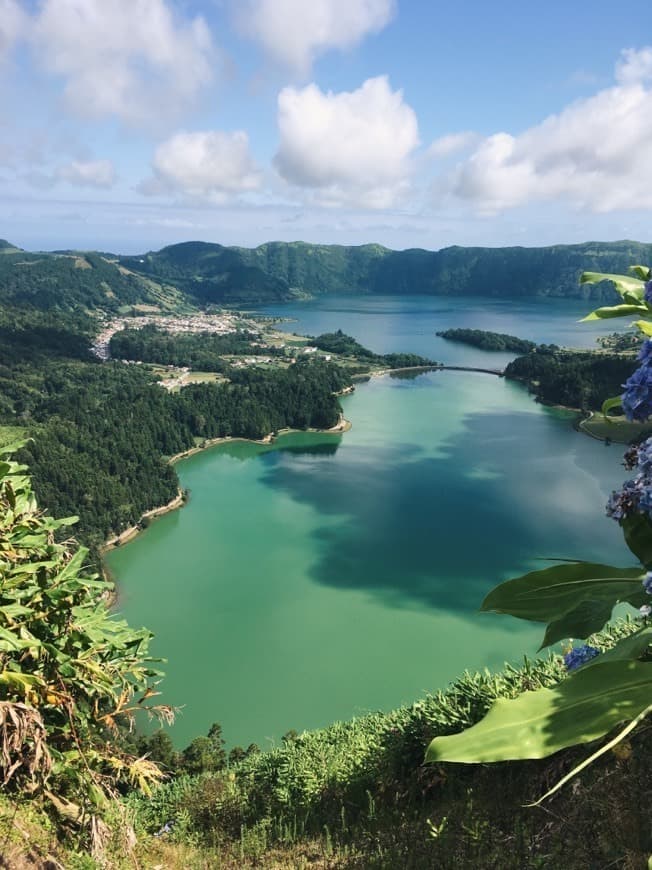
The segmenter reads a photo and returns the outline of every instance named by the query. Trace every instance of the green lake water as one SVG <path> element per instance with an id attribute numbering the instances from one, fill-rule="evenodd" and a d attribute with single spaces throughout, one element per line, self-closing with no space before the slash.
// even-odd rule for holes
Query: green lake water
<path id="1" fill-rule="evenodd" d="M 387 710 L 442 687 L 467 668 L 497 667 L 536 651 L 542 630 L 512 619 L 476 612 L 485 593 L 498 581 L 537 565 L 539 556 L 576 557 L 630 564 L 617 525 L 604 516 L 604 502 L 624 476 L 620 451 L 572 431 L 570 415 L 537 405 L 522 387 L 493 376 L 460 372 L 437 372 L 413 378 L 376 377 L 341 402 L 353 428 L 343 436 L 296 434 L 281 437 L 271 448 L 237 441 L 194 456 L 177 465 L 182 484 L 192 494 L 186 507 L 161 518 L 130 544 L 109 554 L 106 560 L 119 585 L 119 610 L 135 625 L 146 625 L 156 634 L 152 652 L 168 659 L 162 700 L 184 708 L 170 734 L 180 747 L 219 720 L 228 744 L 272 746 L 290 727 L 300 731 L 377 709 Z M 391 345 L 397 316 L 386 310 L 375 323 L 373 311 L 362 312 L 356 329 L 341 315 L 340 326 L 379 351 L 381 333 Z M 423 342 L 423 315 L 403 311 L 402 350 L 413 350 Z M 569 308 L 546 315 L 546 330 L 565 323 Z M 441 325 L 476 325 L 451 317 Z"/>

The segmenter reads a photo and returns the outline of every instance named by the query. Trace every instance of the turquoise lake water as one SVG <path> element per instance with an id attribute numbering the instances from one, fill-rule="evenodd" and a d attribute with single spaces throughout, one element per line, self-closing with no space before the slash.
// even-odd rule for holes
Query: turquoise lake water
<path id="1" fill-rule="evenodd" d="M 288 729 L 312 728 L 377 709 L 387 710 L 444 686 L 466 668 L 496 668 L 536 651 L 542 632 L 529 624 L 476 611 L 485 593 L 499 581 L 538 565 L 538 556 L 573 557 L 630 564 L 617 525 L 604 516 L 604 504 L 612 488 L 622 483 L 621 451 L 574 432 L 569 414 L 537 405 L 522 387 L 490 375 L 437 371 L 406 379 L 386 376 L 361 385 L 341 402 L 353 428 L 343 436 L 295 434 L 282 437 L 270 448 L 238 441 L 191 457 L 177 466 L 182 485 L 192 493 L 187 507 L 163 517 L 130 544 L 109 554 L 107 561 L 120 586 L 119 609 L 133 625 L 145 625 L 155 632 L 153 652 L 168 659 L 162 700 L 184 707 L 170 734 L 180 747 L 219 720 L 228 744 L 273 746 Z M 377 351 L 410 350 L 455 364 L 501 364 L 509 358 L 438 340 L 433 331 L 454 326 L 486 328 L 559 344 L 593 344 L 597 330 L 573 324 L 590 306 L 584 303 L 481 303 L 471 300 L 331 299 L 265 311 L 299 319 L 284 328 L 310 334 L 341 328 Z"/>

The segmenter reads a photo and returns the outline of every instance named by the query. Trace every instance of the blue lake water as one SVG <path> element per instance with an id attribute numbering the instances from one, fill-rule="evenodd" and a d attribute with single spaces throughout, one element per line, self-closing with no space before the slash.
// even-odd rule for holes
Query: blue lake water
<path id="1" fill-rule="evenodd" d="M 188 506 L 159 520 L 133 542 L 109 554 L 108 562 L 120 585 L 120 609 L 132 623 L 155 631 L 154 652 L 168 659 L 162 699 L 184 707 L 171 734 L 180 747 L 219 720 L 229 744 L 273 744 L 290 728 L 302 730 L 378 709 L 387 710 L 444 686 L 466 668 L 496 667 L 536 651 L 542 633 L 539 627 L 476 611 L 484 595 L 499 581 L 542 564 L 537 557 L 572 557 L 631 564 L 616 524 L 604 516 L 604 504 L 611 490 L 622 482 L 621 452 L 573 431 L 570 414 L 536 404 L 523 387 L 490 375 L 438 371 L 413 378 L 376 377 L 342 400 L 353 429 L 343 436 L 296 434 L 282 437 L 271 447 L 235 442 L 194 456 L 177 465 L 182 484 L 192 493 Z M 340 328 L 376 351 L 413 351 L 455 364 L 502 365 L 511 356 L 489 354 L 436 338 L 435 331 L 455 326 L 490 329 L 559 345 L 591 346 L 597 334 L 614 329 L 574 324 L 591 306 L 580 302 L 543 301 L 518 303 L 412 298 L 367 298 L 334 299 L 264 310 L 298 320 L 283 326 L 290 331 L 315 334 Z"/>

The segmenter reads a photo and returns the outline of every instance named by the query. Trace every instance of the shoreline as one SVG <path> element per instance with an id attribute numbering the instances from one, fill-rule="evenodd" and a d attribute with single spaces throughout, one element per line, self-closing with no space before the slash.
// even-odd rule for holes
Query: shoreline
<path id="1" fill-rule="evenodd" d="M 330 434 L 339 435 L 351 430 L 352 424 L 341 414 L 338 423 L 329 429 L 295 429 L 287 428 L 268 434 L 261 439 L 251 439 L 239 436 L 222 436 L 206 440 L 200 445 L 195 446 L 172 456 L 167 461 L 171 465 L 204 451 L 221 445 L 240 441 L 267 446 L 271 445 L 279 436 L 296 433 Z M 145 530 L 142 525 L 143 521 L 157 518 L 182 507 L 187 502 L 187 495 L 179 488 L 177 495 L 166 504 L 146 511 L 140 518 L 137 524 L 128 527 L 119 534 L 108 539 L 98 548 L 101 558 L 107 553 L 129 542 Z M 453 367 L 440 364 L 413 366 L 376 370 L 352 375 L 350 379 L 354 382 L 365 382 L 377 377 L 381 377 L 404 372 L 423 373 L 431 371 L 454 370 L 473 371 L 502 376 L 498 371 L 468 367 Z M 353 383 L 336 394 L 341 397 L 355 392 L 355 383 Z M 600 438 L 582 429 L 581 419 L 574 421 L 574 428 L 587 436 Z M 581 410 L 543 402 L 547 406 L 575 412 L 579 417 Z"/>
<path id="2" fill-rule="evenodd" d="M 170 457 L 167 461 L 171 465 L 211 448 L 240 441 L 265 446 L 271 445 L 279 436 L 296 433 L 328 434 L 339 435 L 351 430 L 352 424 L 341 414 L 337 424 L 329 429 L 295 429 L 287 428 L 268 434 L 261 439 L 252 439 L 239 436 L 221 436 L 206 440 L 200 445 L 195 446 Z M 143 521 L 155 519 L 183 506 L 187 500 L 187 494 L 179 488 L 177 495 L 166 504 L 151 509 L 142 514 L 137 523 L 125 529 L 120 533 L 108 539 L 99 546 L 98 550 L 101 558 L 107 553 L 131 541 L 146 528 L 142 526 Z M 352 375 L 351 380 L 355 382 L 365 382 L 375 378 L 405 372 L 422 373 L 449 369 L 479 372 L 498 375 L 498 371 L 432 364 L 434 365 L 413 366 L 375 370 Z M 577 419 L 572 423 L 575 430 L 598 440 L 604 440 L 583 428 L 582 423 L 586 418 L 582 419 L 580 409 L 546 402 L 540 402 L 546 406 L 576 413 Z M 342 396 L 354 393 L 356 384 L 352 383 L 335 395 Z M 526 386 L 527 381 L 520 381 Z"/>
<path id="3" fill-rule="evenodd" d="M 130 541 L 143 530 L 142 524 L 144 520 L 150 520 L 159 517 L 180 507 L 185 503 L 186 499 L 185 493 L 179 487 L 177 495 L 166 504 L 151 509 L 142 514 L 137 524 L 126 528 L 120 533 L 102 543 L 98 549 L 100 556 L 104 556 L 105 553 L 117 548 Z"/>
<path id="4" fill-rule="evenodd" d="M 328 429 L 319 429 L 315 428 L 301 429 L 286 428 L 274 433 L 270 433 L 261 439 L 250 439 L 243 437 L 222 436 L 211 439 L 206 439 L 204 443 L 174 455 L 167 460 L 168 464 L 173 465 L 182 460 L 214 447 L 236 442 L 246 442 L 266 446 L 272 445 L 279 436 L 296 433 L 325 434 L 340 435 L 352 429 L 352 423 L 341 414 L 338 422 L 332 427 Z M 142 525 L 143 521 L 155 519 L 184 506 L 188 500 L 188 494 L 179 487 L 177 495 L 166 504 L 151 509 L 143 513 L 136 524 L 128 527 L 118 534 L 104 541 L 98 548 L 101 559 L 107 553 L 122 546 L 131 541 L 147 528 Z M 102 567 L 106 577 L 109 572 L 103 562 Z M 351 387 L 347 392 L 353 392 Z"/>
<path id="5" fill-rule="evenodd" d="M 214 447 L 239 441 L 268 446 L 273 443 L 279 436 L 296 433 L 329 434 L 338 435 L 349 431 L 353 425 L 340 413 L 340 418 L 333 428 L 327 429 L 295 429 L 287 428 L 268 434 L 261 439 L 250 439 L 239 436 L 222 436 L 205 440 L 203 444 L 188 449 L 172 456 L 167 460 L 169 464 L 173 465 L 182 460 Z M 180 488 L 176 496 L 165 505 L 159 506 L 144 513 L 135 525 L 130 526 L 117 535 L 104 541 L 98 548 L 100 557 L 132 540 L 145 529 L 141 525 L 144 520 L 155 519 L 183 506 L 187 500 L 187 496 Z M 397 372 L 411 371 L 416 372 L 436 370 L 439 366 L 415 366 L 375 371 L 352 376 L 352 380 L 368 380 L 372 377 L 384 376 Z M 348 395 L 356 391 L 353 383 L 337 393 L 338 396 Z"/>

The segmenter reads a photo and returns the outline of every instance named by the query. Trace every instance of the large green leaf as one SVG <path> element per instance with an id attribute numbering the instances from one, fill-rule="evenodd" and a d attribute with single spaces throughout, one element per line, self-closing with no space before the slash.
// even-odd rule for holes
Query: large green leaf
<path id="1" fill-rule="evenodd" d="M 611 600 L 591 599 L 581 599 L 578 604 L 561 617 L 550 622 L 547 627 L 540 649 L 544 648 L 567 638 L 586 638 L 603 628 L 612 616 L 613 604 Z M 640 584 L 638 585 L 643 598 L 645 593 Z"/>
<path id="2" fill-rule="evenodd" d="M 602 413 L 605 418 L 608 422 L 612 422 L 608 416 L 608 412 L 614 408 L 622 406 L 622 396 L 618 396 L 607 399 L 603 402 L 602 409 Z"/>
<path id="3" fill-rule="evenodd" d="M 645 282 L 650 281 L 650 273 L 651 271 L 649 267 L 640 265 L 634 265 L 629 267 L 628 271 L 633 275 Z"/>
<path id="4" fill-rule="evenodd" d="M 580 322 L 584 322 L 618 317 L 644 314 L 649 313 L 647 306 L 638 304 L 621 304 L 614 306 L 607 306 L 599 308 L 593 311 L 588 315 L 581 319 Z"/>
<path id="5" fill-rule="evenodd" d="M 630 550 L 641 562 L 647 568 L 652 567 L 652 523 L 646 515 L 637 513 L 628 516 L 619 522 L 624 532 L 625 541 Z"/>
<path id="6" fill-rule="evenodd" d="M 633 303 L 640 302 L 644 299 L 645 283 L 641 280 L 637 278 L 625 275 L 607 273 L 585 272 L 580 276 L 580 284 L 592 283 L 599 283 L 604 281 L 608 281 L 612 283 L 617 291 L 625 301 Z"/>
<path id="7" fill-rule="evenodd" d="M 539 571 L 535 571 L 501 583 L 488 594 L 481 605 L 481 611 L 490 611 L 509 614 L 530 621 L 549 622 L 564 616 L 582 600 L 612 600 L 613 604 L 626 600 L 632 595 L 641 591 L 641 577 L 643 572 L 640 567 L 624 568 L 585 562 L 564 562 Z"/>
<path id="8" fill-rule="evenodd" d="M 582 669 L 553 688 L 527 692 L 512 700 L 498 699 L 484 719 L 461 734 L 435 738 L 427 749 L 426 758 L 427 762 L 446 761 L 472 763 L 543 758 L 567 747 L 595 740 L 605 735 L 620 722 L 632 719 L 649 706 L 652 695 L 652 664 L 630 661 L 609 661 Z"/>
<path id="9" fill-rule="evenodd" d="M 637 659 L 647 652 L 648 648 L 652 643 L 652 626 L 645 626 L 635 633 L 627 637 L 620 640 L 615 646 L 603 653 L 598 657 L 587 663 L 583 668 L 589 668 L 609 661 L 630 660 Z"/>

